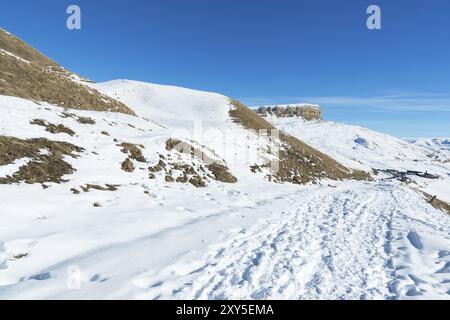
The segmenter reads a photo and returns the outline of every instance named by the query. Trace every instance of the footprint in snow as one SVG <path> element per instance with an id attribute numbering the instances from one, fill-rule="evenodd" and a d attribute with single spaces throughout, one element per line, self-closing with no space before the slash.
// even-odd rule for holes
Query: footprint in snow
<path id="1" fill-rule="evenodd" d="M 418 296 L 423 295 L 421 291 L 415 287 L 410 288 L 406 293 L 406 296 L 410 296 L 410 297 L 414 296 Z"/>
<path id="2" fill-rule="evenodd" d="M 108 280 L 108 278 L 103 278 L 100 274 L 96 274 L 90 278 L 90 281 L 93 282 L 104 282 Z"/>
<path id="3" fill-rule="evenodd" d="M 412 246 L 413 246 L 418 250 L 422 250 L 423 248 L 423 244 L 420 237 L 418 233 L 414 231 L 410 231 L 407 237 L 407 238 L 410 242 Z"/>
<path id="4" fill-rule="evenodd" d="M 424 284 L 427 282 L 425 281 L 419 277 L 415 275 L 411 274 L 409 274 L 409 278 L 417 285 L 420 284 Z"/>
<path id="5" fill-rule="evenodd" d="M 51 273 L 49 272 L 43 272 L 45 273 L 40 273 L 32 276 L 28 279 L 34 280 L 41 281 L 47 280 L 51 278 Z"/>
<path id="6" fill-rule="evenodd" d="M 444 267 L 437 271 L 436 273 L 450 273 L 450 262 L 447 262 Z"/>

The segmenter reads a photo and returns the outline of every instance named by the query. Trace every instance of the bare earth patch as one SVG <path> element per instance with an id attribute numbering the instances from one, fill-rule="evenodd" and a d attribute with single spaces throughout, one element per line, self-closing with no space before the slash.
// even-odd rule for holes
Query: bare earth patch
<path id="1" fill-rule="evenodd" d="M 71 136 L 75 136 L 75 132 L 71 129 L 61 124 L 57 125 L 48 122 L 48 121 L 41 119 L 35 119 L 30 122 L 31 125 L 37 125 L 45 127 L 46 131 L 52 133 L 52 134 L 65 133 Z"/>
<path id="2" fill-rule="evenodd" d="M 68 182 L 62 179 L 63 175 L 72 174 L 75 170 L 71 165 L 63 160 L 63 156 L 69 156 L 73 158 L 79 157 L 74 152 L 81 153 L 84 149 L 69 143 L 63 142 L 53 141 L 43 138 L 39 138 L 24 140 L 13 137 L 0 136 L 0 166 L 11 164 L 16 160 L 24 158 L 32 159 L 28 163 L 19 168 L 17 172 L 9 176 L 4 177 L 0 177 L 0 184 L 9 184 L 23 182 L 30 184 L 52 182 L 57 183 Z"/>
<path id="3" fill-rule="evenodd" d="M 371 180 L 370 174 L 362 171 L 349 169 L 340 164 L 333 159 L 292 136 L 280 131 L 279 169 L 268 176 L 269 180 L 277 182 L 288 182 L 298 184 L 302 184 L 315 181 L 326 178 L 337 180 L 353 179 L 358 180 Z M 276 129 L 274 126 L 260 116 L 254 111 L 249 109 L 239 102 L 235 100 L 229 100 L 233 108 L 229 113 L 234 122 L 239 124 L 249 130 L 266 130 L 269 132 Z M 260 171 L 260 168 L 267 166 L 267 163 L 262 165 L 256 165 L 251 167 L 252 172 Z"/>
<path id="4" fill-rule="evenodd" d="M 91 189 L 101 191 L 111 191 L 109 192 L 117 191 L 119 186 L 121 185 L 105 184 L 105 186 L 104 186 L 93 184 L 86 184 L 86 185 L 79 187 L 85 192 L 89 192 Z"/>
<path id="5" fill-rule="evenodd" d="M 224 164 L 217 160 L 211 158 L 204 152 L 198 148 L 196 148 L 188 143 L 175 139 L 170 139 L 166 141 L 166 150 L 170 151 L 174 150 L 180 153 L 186 154 L 191 156 L 192 158 L 196 158 L 205 162 L 205 167 L 199 168 L 205 172 L 210 171 L 212 175 L 208 176 L 213 180 L 226 183 L 235 183 L 238 181 L 236 177 L 231 174 L 228 167 Z M 199 183 L 198 179 L 194 179 L 191 183 L 195 185 L 196 184 L 203 184 Z"/>
<path id="6" fill-rule="evenodd" d="M 447 203 L 439 199 L 435 196 L 433 196 L 427 193 L 423 192 L 424 195 L 426 200 L 434 207 L 437 209 L 444 211 L 448 214 L 450 214 L 450 204 Z"/>
<path id="7" fill-rule="evenodd" d="M 144 145 L 138 145 L 130 143 L 129 143 L 124 142 L 118 145 L 122 147 L 121 151 L 125 154 L 129 154 L 130 158 L 139 162 L 145 163 L 147 161 L 143 155 L 142 156 L 141 148 L 144 149 Z"/>
<path id="8" fill-rule="evenodd" d="M 67 111 L 64 111 L 60 116 L 64 118 L 71 118 L 75 119 L 78 123 L 83 124 L 92 125 L 96 124 L 95 120 L 89 117 L 86 117 L 78 116 L 75 114 L 71 113 Z"/>
<path id="9" fill-rule="evenodd" d="M 135 170 L 135 167 L 131 159 L 129 157 L 122 163 L 121 167 L 123 171 L 131 173 L 132 172 Z"/>

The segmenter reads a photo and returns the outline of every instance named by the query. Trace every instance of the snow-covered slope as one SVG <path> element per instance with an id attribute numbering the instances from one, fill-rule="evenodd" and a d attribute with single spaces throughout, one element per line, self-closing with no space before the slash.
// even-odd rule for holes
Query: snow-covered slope
<path id="1" fill-rule="evenodd" d="M 419 171 L 439 175 L 439 180 L 422 179 L 415 177 L 415 182 L 418 188 L 450 203 L 450 155 L 444 151 L 444 147 L 438 147 L 429 140 L 417 140 L 414 144 L 404 140 L 385 134 L 373 131 L 366 128 L 338 123 L 318 121 L 307 121 L 297 118 L 284 118 L 268 117 L 269 121 L 279 128 L 295 136 L 347 166 L 364 170 L 379 169 L 391 169 L 403 171 Z"/>
<path id="2" fill-rule="evenodd" d="M 90 86 L 105 94 L 123 102 L 128 105 L 133 106 L 133 110 L 141 116 L 146 117 L 164 124 L 171 124 L 174 120 L 185 121 L 210 121 L 214 122 L 227 121 L 229 117 L 228 113 L 231 106 L 228 103 L 229 98 L 218 94 L 192 90 L 184 88 L 171 86 L 152 84 L 141 82 L 125 80 L 117 80 L 104 83 L 94 84 L 90 84 Z"/>
<path id="3" fill-rule="evenodd" d="M 429 138 L 422 138 L 418 139 L 407 139 L 405 140 L 413 144 L 430 150 L 433 152 L 437 152 L 446 154 L 450 157 L 450 138 L 433 138 L 435 139 Z"/>
<path id="4" fill-rule="evenodd" d="M 316 185 L 273 184 L 235 164 L 230 166 L 239 179 L 236 184 L 225 184 L 210 180 L 206 188 L 196 188 L 192 185 L 167 183 L 164 172 L 156 173 L 155 179 L 149 179 L 148 164 L 158 163 L 161 155 L 175 159 L 185 156 L 165 150 L 165 141 L 177 131 L 176 124 L 184 122 L 165 108 L 163 97 L 160 104 L 142 105 L 143 110 L 136 110 L 144 118 L 115 113 L 71 110 L 68 117 L 63 108 L 0 95 L 0 134 L 24 139 L 41 137 L 71 143 L 85 148 L 79 158 L 64 157 L 77 171 L 65 177 L 68 183 L 20 184 L 0 185 L 0 297 L 9 299 L 22 298 L 73 298 L 176 299 L 180 298 L 307 299 L 410 299 L 429 298 L 448 299 L 450 292 L 450 216 L 428 204 L 420 194 L 397 181 L 349 182 L 323 181 Z M 400 157 L 404 151 L 421 161 L 428 160 L 427 151 L 387 136 L 363 129 L 328 123 L 300 123 L 296 121 L 279 125 L 350 165 L 372 166 L 407 167 Z M 120 164 L 128 156 L 121 151 L 121 142 L 139 144 L 147 163 L 134 162 L 136 170 L 130 173 L 120 170 Z M 30 124 L 36 118 L 70 128 L 76 134 L 46 132 L 44 127 Z M 216 104 L 214 113 L 227 106 L 219 95 L 204 93 L 205 99 Z M 367 150 L 355 142 L 348 147 L 358 136 L 365 139 L 370 147 L 374 141 L 379 147 Z M 28 159 L 22 159 L 11 167 L 0 167 L 1 174 L 10 174 Z M 100 186 L 115 185 L 117 190 L 82 189 L 89 184 Z M 163 125 L 145 117 L 159 111 Z M 95 124 L 79 123 L 80 117 L 89 117 Z M 444 173 L 445 165 L 437 162 L 436 167 Z M 225 121 L 225 125 L 235 130 L 236 124 Z M 185 99 L 190 94 L 200 99 L 195 92 L 186 92 Z M 199 167 L 202 161 L 188 159 Z M 194 107 L 190 115 L 198 117 Z M 201 114 L 201 120 L 210 116 Z M 158 91 L 158 86 L 148 85 Z M 361 163 L 351 158 L 360 158 Z"/>
<path id="5" fill-rule="evenodd" d="M 89 85 L 104 94 L 123 102 L 132 107 L 139 117 L 146 119 L 157 126 L 162 135 L 167 139 L 179 139 L 191 143 L 195 146 L 211 153 L 214 159 L 223 160 L 238 180 L 244 179 L 255 178 L 248 167 L 259 162 L 261 157 L 267 157 L 266 152 L 261 149 L 261 145 L 270 144 L 267 139 L 261 138 L 232 121 L 229 114 L 231 108 L 230 99 L 220 94 L 205 92 L 172 86 L 160 85 L 127 80 L 117 80 L 109 82 Z M 262 175 L 257 178 L 262 181 Z"/>
<path id="6" fill-rule="evenodd" d="M 430 159 L 432 152 L 428 149 L 421 146 L 414 145 L 408 142 L 383 133 L 376 132 L 366 128 L 338 123 L 318 121 L 305 121 L 299 118 L 282 118 L 270 117 L 267 119 L 281 129 L 289 133 L 294 135 L 322 151 L 330 155 L 342 163 L 351 167 L 359 168 L 369 170 L 373 168 L 406 170 L 423 169 L 423 165 L 430 164 L 435 166 L 439 164 L 439 160 L 443 161 L 448 159 L 442 154 L 438 159 Z"/>

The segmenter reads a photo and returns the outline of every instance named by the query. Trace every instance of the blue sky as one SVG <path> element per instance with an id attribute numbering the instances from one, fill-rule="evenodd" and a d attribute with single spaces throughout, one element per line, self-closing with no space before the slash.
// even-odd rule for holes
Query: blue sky
<path id="1" fill-rule="evenodd" d="M 249 105 L 304 102 L 315 102 L 323 105 L 326 119 L 362 125 L 402 137 L 425 137 L 450 136 L 450 0 L 291 0 L 129 0 L 125 1 L 93 0 L 21 0 L 9 1 L 3 0 L 0 12 L 0 26 L 15 34 L 64 66 L 96 81 L 124 78 L 157 83 L 170 84 L 217 92 L 240 99 Z M 82 11 L 82 30 L 70 31 L 65 28 L 66 9 L 69 4 L 78 4 Z M 366 9 L 371 4 L 378 4 L 382 10 L 382 30 L 371 31 L 366 28 Z"/>

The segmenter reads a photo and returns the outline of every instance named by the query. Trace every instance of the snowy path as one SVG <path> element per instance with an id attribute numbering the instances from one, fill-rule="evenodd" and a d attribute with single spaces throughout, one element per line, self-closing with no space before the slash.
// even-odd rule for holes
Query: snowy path
<path id="1" fill-rule="evenodd" d="M 11 251 L 19 242 L 6 242 L 6 246 L 0 243 L 0 275 L 4 274 L 3 287 L 0 283 L 0 298 L 117 299 L 386 299 L 450 298 L 450 217 L 425 202 L 419 193 L 396 183 L 373 182 L 369 183 L 342 182 L 333 187 L 322 185 L 296 188 L 292 187 L 277 195 L 268 189 L 264 197 L 256 198 L 245 192 L 224 190 L 225 195 L 214 200 L 216 211 L 204 203 L 197 206 L 208 207 L 208 215 L 185 211 L 185 218 L 155 229 L 156 217 L 149 215 L 145 220 L 132 218 L 138 216 L 129 211 L 124 219 L 107 219 L 108 224 L 102 227 L 112 230 L 135 230 L 135 237 L 65 253 L 59 259 L 50 253 L 57 251 L 54 242 L 56 234 L 46 241 L 46 236 L 37 241 L 42 250 L 31 249 L 29 260 L 7 260 L 4 250 Z M 63 230 L 59 236 L 62 248 L 67 248 L 67 243 L 81 242 L 98 233 L 96 225 L 89 218 L 83 227 L 72 228 L 68 239 Z M 73 265 L 82 271 L 79 291 L 67 288 L 68 272 Z M 167 206 L 164 220 L 168 220 L 173 214 Z M 195 198 L 195 193 L 185 196 Z"/>
<path id="2" fill-rule="evenodd" d="M 250 228 L 242 230 L 236 238 L 211 250 L 195 268 L 178 267 L 187 271 L 185 275 L 163 281 L 150 289 L 144 297 L 202 299 L 347 299 L 392 299 L 401 298 L 403 284 L 407 298 L 410 291 L 421 293 L 415 281 L 411 286 L 408 280 L 416 278 L 412 273 L 409 278 L 397 276 L 397 263 L 402 264 L 404 260 L 394 241 L 410 241 L 411 250 L 424 249 L 416 247 L 420 237 L 416 232 L 416 240 L 411 240 L 411 233 L 404 224 L 398 225 L 396 218 L 402 208 L 417 211 L 408 201 L 417 196 L 413 192 L 387 185 L 367 186 L 361 191 L 361 185 L 351 188 L 347 186 L 319 194 L 301 192 L 284 198 L 286 211 L 276 213 Z M 448 297 L 450 276 L 447 272 L 443 280 L 435 284 L 433 291 L 440 290 Z M 425 271 L 432 274 L 439 271 L 438 261 L 433 261 L 436 267 Z M 424 213 L 432 215 L 433 208 L 423 205 Z M 447 227 L 447 243 L 440 244 L 445 248 L 449 239 Z"/>

